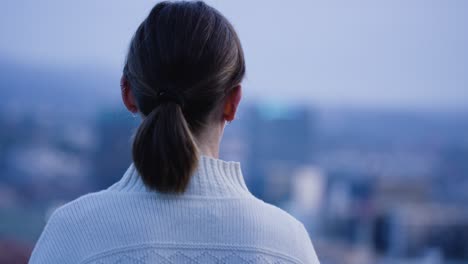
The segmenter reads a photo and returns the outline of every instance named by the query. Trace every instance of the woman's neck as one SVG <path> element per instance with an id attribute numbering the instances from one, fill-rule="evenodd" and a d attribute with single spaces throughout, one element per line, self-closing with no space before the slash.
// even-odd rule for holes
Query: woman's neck
<path id="1" fill-rule="evenodd" d="M 222 124 L 215 124 L 208 127 L 203 131 L 199 135 L 199 136 L 195 138 L 196 143 L 199 149 L 200 154 L 210 157 L 218 159 L 219 157 L 219 151 L 221 139 L 224 131 L 225 123 L 224 125 L 224 121 Z"/>

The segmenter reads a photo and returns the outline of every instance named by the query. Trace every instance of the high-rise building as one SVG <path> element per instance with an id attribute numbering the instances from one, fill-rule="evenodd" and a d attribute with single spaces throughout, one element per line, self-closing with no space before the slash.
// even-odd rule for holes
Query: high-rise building
<path id="1" fill-rule="evenodd" d="M 240 113 L 240 119 L 244 122 L 245 128 L 247 164 L 246 171 L 247 176 L 246 180 L 253 193 L 267 201 L 278 204 L 284 202 L 290 198 L 292 178 L 295 170 L 311 162 L 313 152 L 314 126 L 314 117 L 311 111 L 307 107 L 303 106 L 273 103 L 261 103 L 246 107 L 244 112 Z"/>

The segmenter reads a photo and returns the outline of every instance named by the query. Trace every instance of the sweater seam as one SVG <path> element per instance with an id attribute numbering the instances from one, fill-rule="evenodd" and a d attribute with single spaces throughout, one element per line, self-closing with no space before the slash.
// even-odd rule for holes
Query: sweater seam
<path id="1" fill-rule="evenodd" d="M 186 249 L 198 250 L 202 249 L 217 250 L 219 251 L 226 250 L 248 252 L 258 252 L 272 256 L 280 258 L 297 263 L 301 263 L 303 262 L 299 259 L 284 253 L 279 252 L 275 250 L 264 247 L 252 246 L 248 246 L 228 244 L 219 244 L 201 243 L 193 244 L 171 243 L 162 243 L 154 242 L 152 243 L 145 243 L 122 247 L 118 247 L 98 253 L 90 256 L 83 259 L 80 263 L 86 264 L 104 257 L 110 256 L 116 253 L 130 252 L 143 249 L 159 248 L 162 249 L 171 249 L 175 250 L 180 249 Z"/>

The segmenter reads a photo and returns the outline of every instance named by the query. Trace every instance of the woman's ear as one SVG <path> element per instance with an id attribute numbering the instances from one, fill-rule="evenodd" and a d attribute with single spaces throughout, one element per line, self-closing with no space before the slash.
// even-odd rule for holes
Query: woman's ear
<path id="1" fill-rule="evenodd" d="M 124 75 L 122 75 L 120 84 L 121 88 L 121 92 L 122 100 L 127 109 L 132 113 L 137 113 L 138 111 L 138 107 L 137 107 L 135 98 L 130 87 L 130 85 L 128 81 Z"/>
<path id="2" fill-rule="evenodd" d="M 229 122 L 233 120 L 234 120 L 242 95 L 242 92 L 241 85 L 236 85 L 238 86 L 235 86 L 227 97 L 224 106 L 223 112 L 223 116 L 224 120 Z"/>

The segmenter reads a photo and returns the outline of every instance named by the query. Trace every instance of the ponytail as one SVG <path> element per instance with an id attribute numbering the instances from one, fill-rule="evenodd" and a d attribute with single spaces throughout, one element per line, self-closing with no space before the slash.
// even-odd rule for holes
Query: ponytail
<path id="1" fill-rule="evenodd" d="M 134 164 L 146 186 L 155 190 L 166 193 L 171 192 L 180 193 L 184 192 L 189 182 L 190 178 L 198 163 L 198 150 L 191 131 L 184 116 L 180 105 L 174 102 L 168 101 L 159 105 L 144 118 L 137 131 L 134 139 L 132 152 Z"/>

